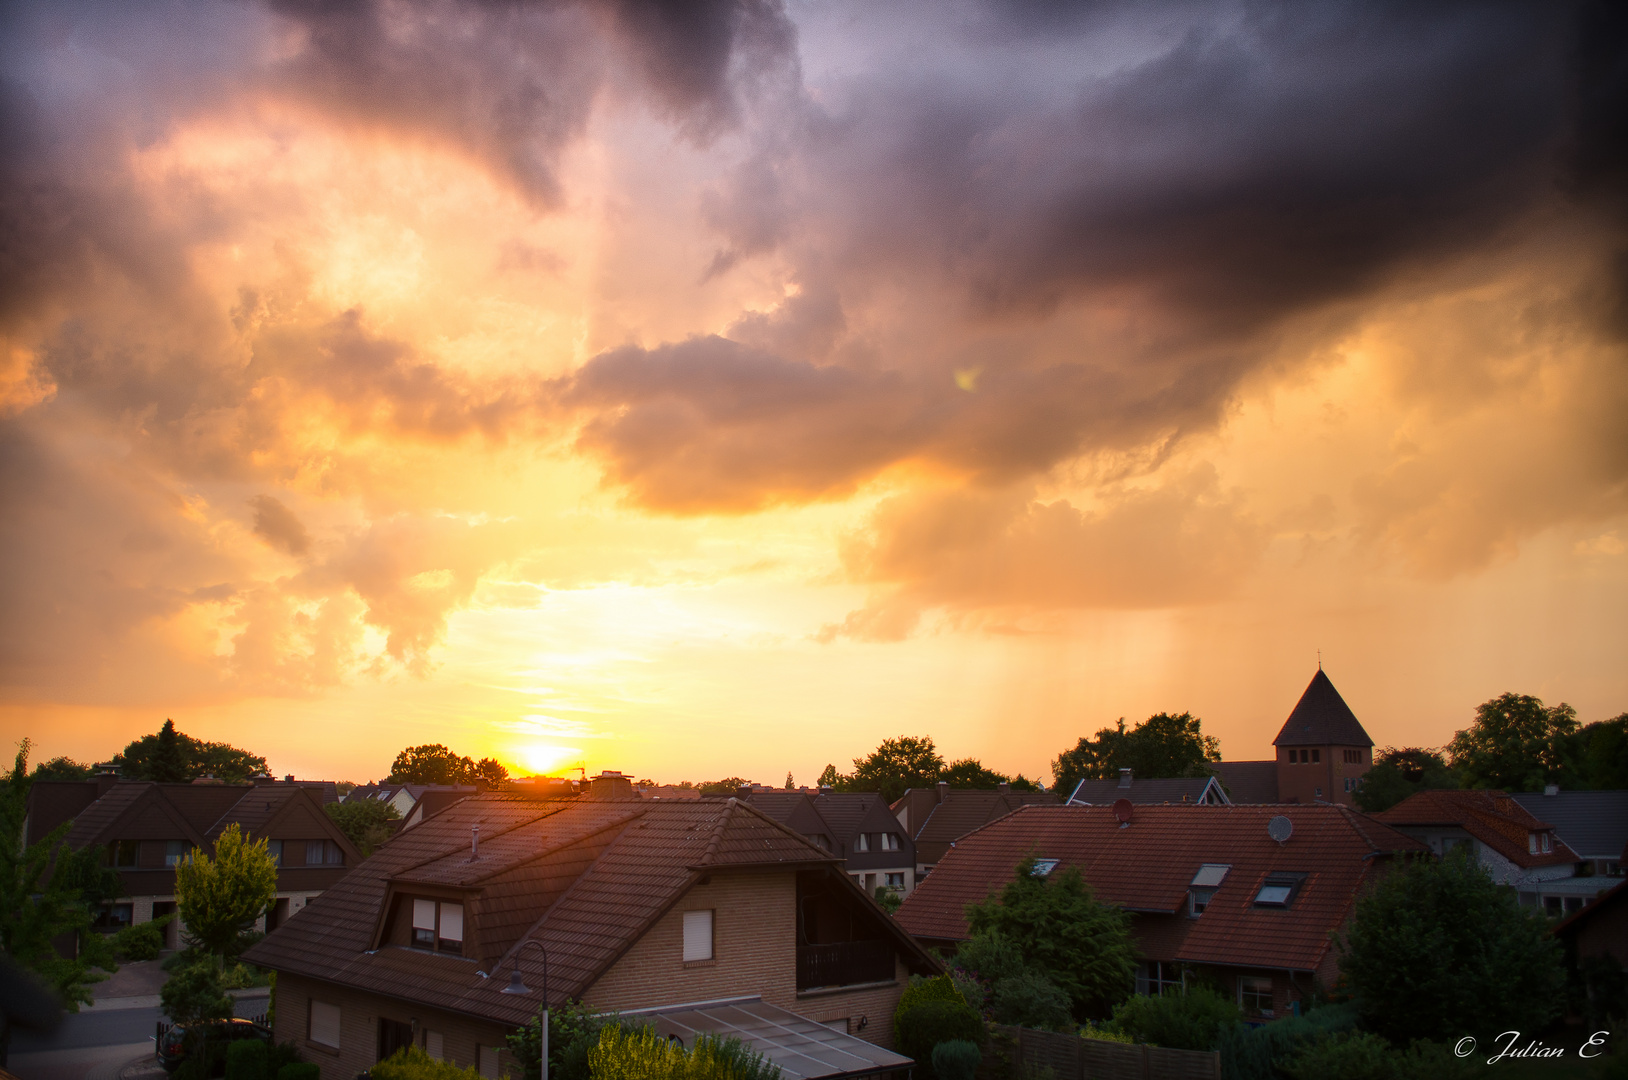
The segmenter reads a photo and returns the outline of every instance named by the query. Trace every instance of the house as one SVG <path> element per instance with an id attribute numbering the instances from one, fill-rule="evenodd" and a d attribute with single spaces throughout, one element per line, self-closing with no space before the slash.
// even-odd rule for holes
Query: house
<path id="1" fill-rule="evenodd" d="M 251 948 L 245 959 L 278 972 L 276 1038 L 294 1042 L 327 1080 L 348 1080 L 407 1043 L 491 1077 L 512 1071 L 504 1037 L 549 1005 L 576 999 L 597 1010 L 644 1011 L 669 1034 L 737 1017 L 742 1035 L 797 1076 L 857 1075 L 906 1067 L 910 1062 L 888 1052 L 892 1012 L 911 973 L 935 973 L 940 966 L 857 888 L 836 857 L 738 799 L 645 800 L 611 782 L 574 799 L 544 801 L 491 792 L 464 799 L 411 830 L 400 832 L 324 897 Z"/>
<path id="2" fill-rule="evenodd" d="M 878 793 L 836 792 L 824 786 L 814 795 L 782 790 L 757 790 L 745 796 L 752 806 L 825 850 L 842 858 L 849 874 L 868 895 L 883 886 L 903 897 L 914 888 L 916 876 L 916 848 L 884 798 Z"/>
<path id="3" fill-rule="evenodd" d="M 1187 804 L 1226 805 L 1230 802 L 1220 782 L 1213 775 L 1199 778 L 1133 778 L 1133 769 L 1123 767 L 1117 780 L 1083 779 L 1077 783 L 1067 801 L 1067 805 L 1110 805 L 1119 799 L 1127 799 L 1134 804 Z"/>
<path id="4" fill-rule="evenodd" d="M 363 858 L 323 809 L 320 789 L 299 784 L 266 780 L 254 784 L 166 783 L 121 780 L 109 773 L 83 782 L 36 782 L 31 786 L 25 835 L 32 844 L 66 821 L 73 822 L 66 838 L 71 847 L 102 847 L 105 864 L 118 871 L 127 892 L 104 907 L 96 925 L 109 932 L 176 912 L 175 866 L 195 848 L 212 851 L 219 834 L 235 822 L 251 840 L 265 839 L 279 866 L 276 903 L 256 928 L 273 929 L 337 882 Z M 178 947 L 183 928 L 177 918 L 166 930 L 167 947 Z"/>
<path id="5" fill-rule="evenodd" d="M 1057 805 L 1061 800 L 1056 792 L 1015 792 L 1004 782 L 995 790 L 979 789 L 953 789 L 944 781 L 930 788 L 909 789 L 890 807 L 916 848 L 916 881 L 923 879 L 962 836 L 1021 807 L 1031 805 Z"/>
<path id="6" fill-rule="evenodd" d="M 347 802 L 369 800 L 387 803 L 395 808 L 402 821 L 402 828 L 408 828 L 437 813 L 458 800 L 476 794 L 482 789 L 474 785 L 395 784 L 382 782 L 355 788 L 345 797 Z"/>
<path id="7" fill-rule="evenodd" d="M 1620 882 L 1602 894 L 1593 902 L 1570 914 L 1553 927 L 1553 933 L 1565 943 L 1572 963 L 1607 955 L 1628 969 L 1628 882 Z"/>
<path id="8" fill-rule="evenodd" d="M 1222 784 L 1231 804 L 1269 804 L 1278 802 L 1278 761 L 1269 759 L 1252 761 L 1213 762 L 1210 766 L 1211 772 Z"/>
<path id="9" fill-rule="evenodd" d="M 1252 1019 L 1284 1016 L 1310 997 L 1314 986 L 1332 987 L 1340 973 L 1331 934 L 1346 924 L 1358 895 L 1402 853 L 1425 852 L 1424 844 L 1339 805 L 1160 805 L 1133 806 L 1127 815 L 1109 806 L 1026 806 L 961 838 L 895 914 L 898 923 L 925 945 L 952 948 L 970 936 L 965 909 L 1011 881 L 1025 857 L 1037 857 L 1036 873 L 1056 873 L 1059 867 L 1076 867 L 1099 899 L 1132 913 L 1132 929 L 1145 960 L 1137 972 L 1136 991 L 1156 995 L 1198 979 L 1223 988 Z"/>
<path id="10" fill-rule="evenodd" d="M 1496 882 L 1513 887 L 1522 905 L 1541 907 L 1554 917 L 1578 910 L 1616 880 L 1576 876 L 1581 856 L 1559 838 L 1552 823 L 1538 818 L 1516 799 L 1499 790 L 1432 790 L 1417 793 L 1374 817 L 1422 842 L 1440 856 L 1464 845 Z"/>
<path id="11" fill-rule="evenodd" d="M 1542 793 L 1518 793 L 1510 796 L 1533 816 L 1552 823 L 1557 837 L 1587 864 L 1590 874 L 1620 878 L 1624 873 L 1623 853 L 1628 847 L 1628 791 L 1563 791 L 1556 785 L 1548 785 Z"/>

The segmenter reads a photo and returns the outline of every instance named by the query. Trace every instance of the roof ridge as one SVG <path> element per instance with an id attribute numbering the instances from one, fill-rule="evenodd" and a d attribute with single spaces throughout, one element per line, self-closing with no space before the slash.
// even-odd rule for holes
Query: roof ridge
<path id="1" fill-rule="evenodd" d="M 724 832 L 736 808 L 741 804 L 737 797 L 731 796 L 726 802 L 723 812 L 719 815 L 719 819 L 712 832 L 701 858 L 696 865 L 705 866 L 712 865 Z"/>

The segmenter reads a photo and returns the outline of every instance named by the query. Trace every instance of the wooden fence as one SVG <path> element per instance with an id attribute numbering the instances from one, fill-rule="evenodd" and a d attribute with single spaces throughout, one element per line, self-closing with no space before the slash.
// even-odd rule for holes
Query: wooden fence
<path id="1" fill-rule="evenodd" d="M 979 1080 L 1221 1080 L 1220 1053 L 1190 1051 L 1082 1038 L 1078 1036 L 1016 1027 L 996 1026 Z"/>

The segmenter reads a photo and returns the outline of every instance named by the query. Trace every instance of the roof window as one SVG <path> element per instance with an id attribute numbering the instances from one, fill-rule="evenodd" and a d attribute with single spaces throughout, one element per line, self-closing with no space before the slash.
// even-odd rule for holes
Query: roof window
<path id="1" fill-rule="evenodd" d="M 1203 864 L 1192 880 L 1191 885 L 1195 887 L 1216 887 L 1221 884 L 1230 868 L 1230 864 Z"/>
<path id="2" fill-rule="evenodd" d="M 1031 876 L 1038 877 L 1047 877 L 1059 864 L 1059 859 L 1036 859 L 1031 872 Z"/>
<path id="3" fill-rule="evenodd" d="M 1299 872 L 1274 872 L 1267 875 L 1254 900 L 1255 906 L 1286 908 L 1290 905 L 1305 881 L 1307 874 Z"/>

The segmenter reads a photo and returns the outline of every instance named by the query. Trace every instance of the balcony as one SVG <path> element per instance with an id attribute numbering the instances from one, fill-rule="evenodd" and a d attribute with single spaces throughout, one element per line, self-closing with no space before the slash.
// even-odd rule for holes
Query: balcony
<path id="1" fill-rule="evenodd" d="M 801 991 L 891 980 L 895 978 L 893 945 L 886 941 L 859 941 L 799 946 L 797 950 L 797 991 Z"/>

